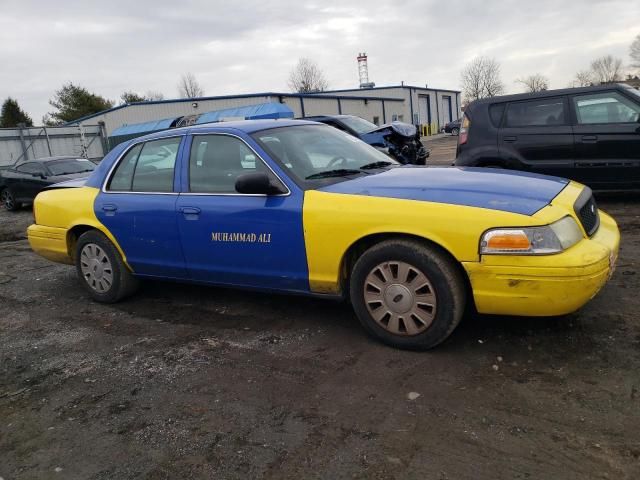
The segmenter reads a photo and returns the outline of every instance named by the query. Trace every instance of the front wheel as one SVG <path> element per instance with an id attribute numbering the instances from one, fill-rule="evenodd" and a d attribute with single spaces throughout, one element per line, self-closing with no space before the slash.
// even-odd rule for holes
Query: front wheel
<path id="1" fill-rule="evenodd" d="M 453 136 L 458 136 L 459 134 L 459 129 L 457 128 L 453 128 L 451 132 Z"/>
<path id="2" fill-rule="evenodd" d="M 5 207 L 6 211 L 14 211 L 19 208 L 19 204 L 16 202 L 15 197 L 11 189 L 7 187 L 0 193 L 0 200 Z"/>
<path id="3" fill-rule="evenodd" d="M 466 294 L 461 273 L 447 256 L 437 248 L 415 241 L 398 239 L 382 242 L 366 251 L 355 263 L 350 279 L 350 298 L 355 311 L 362 325 L 368 332 L 388 345 L 404 349 L 425 350 L 434 347 L 444 341 L 453 331 L 460 321 L 465 310 Z"/>
<path id="4" fill-rule="evenodd" d="M 85 233 L 78 239 L 76 250 L 76 269 L 81 282 L 91 297 L 95 300 L 102 303 L 114 303 L 133 293 L 138 286 L 138 282 L 125 265 L 119 252 L 106 236 L 100 232 L 93 230 Z"/>

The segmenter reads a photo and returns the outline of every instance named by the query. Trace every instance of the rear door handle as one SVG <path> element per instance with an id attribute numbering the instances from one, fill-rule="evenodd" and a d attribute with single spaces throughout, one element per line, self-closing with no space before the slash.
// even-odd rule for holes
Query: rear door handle
<path id="1" fill-rule="evenodd" d="M 114 216 L 117 210 L 117 206 L 113 204 L 103 204 L 102 209 L 108 217 L 109 216 Z"/>
<path id="2" fill-rule="evenodd" d="M 585 143 L 593 143 L 597 142 L 598 137 L 594 135 L 589 135 L 585 136 L 582 136 L 582 142 Z"/>
<path id="3" fill-rule="evenodd" d="M 517 136 L 504 136 L 503 139 L 504 143 L 505 142 L 511 143 L 517 141 Z"/>

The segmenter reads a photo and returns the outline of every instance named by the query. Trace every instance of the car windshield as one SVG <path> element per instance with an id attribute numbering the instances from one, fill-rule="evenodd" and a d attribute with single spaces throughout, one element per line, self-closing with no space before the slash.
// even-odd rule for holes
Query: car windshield
<path id="1" fill-rule="evenodd" d="M 45 164 L 53 176 L 60 175 L 73 174 L 93 171 L 95 167 L 93 163 L 85 159 L 66 159 L 60 160 L 50 161 Z"/>
<path id="2" fill-rule="evenodd" d="M 252 136 L 272 157 L 278 161 L 299 181 L 305 181 L 323 178 L 332 178 L 345 177 L 351 175 L 364 175 L 374 173 L 372 170 L 394 166 L 399 164 L 386 155 L 360 140 L 344 132 L 334 128 L 322 125 L 302 125 L 277 128 L 256 132 Z"/>
<path id="3" fill-rule="evenodd" d="M 370 132 L 378 127 L 377 125 L 359 117 L 353 116 L 346 116 L 344 117 L 340 117 L 340 121 L 359 134 Z"/>

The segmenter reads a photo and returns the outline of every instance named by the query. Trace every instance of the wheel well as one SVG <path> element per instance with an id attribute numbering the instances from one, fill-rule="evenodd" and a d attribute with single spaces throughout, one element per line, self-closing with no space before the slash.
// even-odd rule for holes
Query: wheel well
<path id="1" fill-rule="evenodd" d="M 349 247 L 342 260 L 340 270 L 339 288 L 344 296 L 348 296 L 348 290 L 349 278 L 354 265 L 360 256 L 367 250 L 373 246 L 384 241 L 397 239 L 412 240 L 438 250 L 450 259 L 452 263 L 458 270 L 465 285 L 469 305 L 475 308 L 470 280 L 464 268 L 458 260 L 446 249 L 440 245 L 423 237 L 411 234 L 395 233 L 385 233 L 383 234 L 374 234 L 361 238 Z"/>
<path id="2" fill-rule="evenodd" d="M 75 261 L 75 254 L 77 241 L 80 237 L 82 235 L 88 231 L 93 230 L 98 230 L 94 227 L 87 225 L 76 225 L 70 229 L 67 233 L 67 248 L 68 254 L 71 259 Z"/>
<path id="3" fill-rule="evenodd" d="M 482 158 L 477 161 L 477 165 L 481 167 L 490 167 L 495 166 L 503 168 L 506 168 L 506 161 L 502 159 L 498 158 Z"/>

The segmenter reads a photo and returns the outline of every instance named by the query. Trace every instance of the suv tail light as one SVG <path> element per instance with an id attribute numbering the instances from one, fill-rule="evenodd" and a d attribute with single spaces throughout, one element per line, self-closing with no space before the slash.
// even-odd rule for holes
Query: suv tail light
<path id="1" fill-rule="evenodd" d="M 459 146 L 465 144 L 468 140 L 468 134 L 470 125 L 470 121 L 466 114 L 463 117 L 463 119 L 459 133 L 458 142 Z"/>

